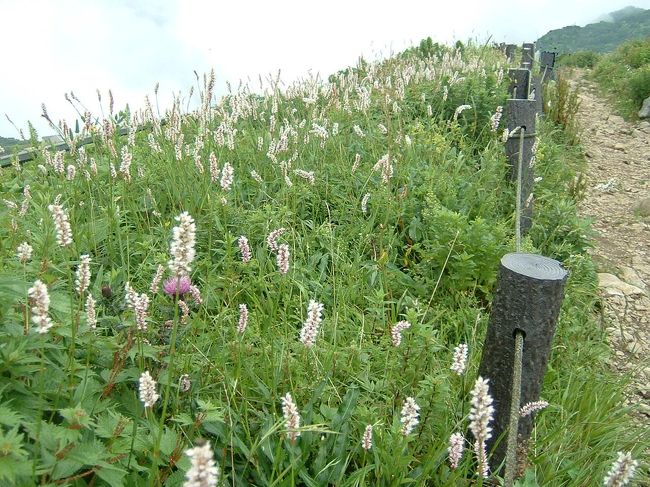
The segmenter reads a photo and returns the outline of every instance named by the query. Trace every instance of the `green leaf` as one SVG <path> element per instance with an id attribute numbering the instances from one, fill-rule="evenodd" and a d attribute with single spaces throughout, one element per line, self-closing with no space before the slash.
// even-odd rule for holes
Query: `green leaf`
<path id="1" fill-rule="evenodd" d="M 103 438 L 112 438 L 129 435 L 131 431 L 131 419 L 125 417 L 114 411 L 110 410 L 103 413 L 97 417 L 95 429 L 94 430 L 96 435 Z"/>
<path id="2" fill-rule="evenodd" d="M 4 405 L 0 405 L 0 424 L 8 426 L 15 426 L 19 424 L 22 420 L 22 416 L 21 416 L 9 407 Z"/>
<path id="3" fill-rule="evenodd" d="M 536 480 L 535 473 L 533 469 L 527 469 L 523 478 L 520 478 L 515 484 L 516 487 L 538 487 L 539 485 Z"/>
<path id="4" fill-rule="evenodd" d="M 337 412 L 332 422 L 332 430 L 338 430 L 343 424 L 348 422 L 352 415 L 356 406 L 360 393 L 359 389 L 356 387 L 350 387 L 347 391 Z"/>
<path id="5" fill-rule="evenodd" d="M 88 428 L 93 424 L 92 419 L 89 415 L 88 412 L 78 405 L 74 408 L 66 408 L 59 410 L 59 414 L 64 418 L 65 418 L 70 426 Z"/>
<path id="6" fill-rule="evenodd" d="M 55 425 L 45 421 L 41 421 L 39 432 L 36 424 L 27 424 L 26 427 L 29 433 L 29 437 L 40 442 L 42 447 L 52 453 L 59 451 L 70 443 L 78 441 L 81 434 L 79 430 L 72 430 L 63 426 Z"/>
<path id="7" fill-rule="evenodd" d="M 204 422 L 224 422 L 224 417 L 223 410 L 217 406 L 216 406 L 207 400 L 197 399 L 197 404 L 200 410 L 204 415 Z"/>
<path id="8" fill-rule="evenodd" d="M 18 459 L 23 459 L 27 456 L 27 452 L 22 449 L 22 445 L 24 437 L 23 433 L 18 433 L 18 425 L 5 433 L 2 428 L 0 431 L 0 456 L 11 456 Z"/>
<path id="9" fill-rule="evenodd" d="M 160 448 L 161 452 L 165 455 L 169 456 L 174 450 L 176 446 L 178 437 L 177 433 L 173 429 L 165 428 L 161 439 Z"/>
<path id="10" fill-rule="evenodd" d="M 181 425 L 182 426 L 189 426 L 193 424 L 194 424 L 194 420 L 190 414 L 188 413 L 182 412 L 172 417 L 172 421 Z"/>
<path id="11" fill-rule="evenodd" d="M 120 487 L 124 485 L 123 480 L 127 473 L 125 470 L 119 468 L 114 465 L 103 462 L 99 462 L 95 471 L 98 477 L 105 481 L 109 486 L 114 487 Z"/>
<path id="12" fill-rule="evenodd" d="M 21 485 L 15 481 L 21 477 L 26 477 L 31 475 L 31 463 L 9 456 L 0 456 L 0 481 L 6 480 L 9 483 L 3 485 Z"/>

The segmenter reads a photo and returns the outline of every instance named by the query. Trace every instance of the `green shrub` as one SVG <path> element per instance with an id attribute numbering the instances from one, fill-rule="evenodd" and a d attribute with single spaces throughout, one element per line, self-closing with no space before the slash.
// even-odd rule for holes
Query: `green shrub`
<path id="1" fill-rule="evenodd" d="M 575 53 L 559 55 L 558 60 L 558 66 L 562 66 L 584 68 L 593 68 L 600 59 L 601 58 L 601 54 L 591 51 L 580 51 Z"/>
<path id="2" fill-rule="evenodd" d="M 603 57 L 597 64 L 593 72 L 593 77 L 606 93 L 610 95 L 619 112 L 626 117 L 635 118 L 644 99 L 650 96 L 650 38 L 646 39 L 631 41 L 622 45 L 614 52 Z"/>
<path id="3" fill-rule="evenodd" d="M 628 88 L 630 97 L 635 106 L 640 107 L 645 99 L 650 96 L 650 63 L 636 70 L 630 77 L 628 83 Z"/>
<path id="4" fill-rule="evenodd" d="M 557 70 L 556 76 L 556 80 L 549 83 L 544 87 L 544 111 L 550 120 L 564 129 L 567 136 L 567 142 L 574 145 L 578 142 L 578 127 L 576 117 L 580 102 L 578 96 L 578 92 L 576 88 L 572 88 L 563 70 Z"/>

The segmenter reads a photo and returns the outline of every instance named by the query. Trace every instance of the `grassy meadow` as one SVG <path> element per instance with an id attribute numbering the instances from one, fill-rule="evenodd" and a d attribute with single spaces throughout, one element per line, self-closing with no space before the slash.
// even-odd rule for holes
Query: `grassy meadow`
<path id="1" fill-rule="evenodd" d="M 309 77 L 285 87 L 273 78 L 263 82 L 263 95 L 245 85 L 216 102 L 210 74 L 195 89 L 201 108 L 186 113 L 186 98 L 165 110 L 150 101 L 141 113 L 115 112 L 104 95 L 102 110 L 89 114 L 79 100 L 71 99 L 83 119 L 78 137 L 93 136 L 94 144 L 63 154 L 42 151 L 35 161 L 1 170 L 0 247 L 0 485 L 99 486 L 182 485 L 191 466 L 186 450 L 209 440 L 222 485 L 297 486 L 498 485 L 498 478 L 478 476 L 471 437 L 464 439 L 465 452 L 454 469 L 447 458 L 450 435 L 467 432 L 474 385 L 501 256 L 514 250 L 515 186 L 509 182 L 501 132 L 494 115 L 507 98 L 507 64 L 502 54 L 486 46 L 457 44 L 454 48 L 425 44 L 376 63 L 364 61 L 324 79 Z M 540 121 L 536 157 L 535 220 L 524 249 L 558 259 L 571 272 L 543 393 L 550 406 L 536 414 L 536 425 L 518 486 L 600 486 L 620 450 L 640 460 L 650 437 L 629 420 L 622 396 L 623 381 L 610 371 L 604 332 L 591 316 L 597 303 L 595 269 L 586 251 L 590 241 L 589 225 L 575 216 L 583 152 L 559 121 L 571 118 L 566 103 L 548 90 L 555 115 Z M 454 349 L 464 343 L 469 349 L 467 369 L 452 371 Z M 404 414 L 409 397 L 420 409 Z"/>
<path id="2" fill-rule="evenodd" d="M 597 82 L 605 95 L 609 98 L 619 114 L 630 120 L 638 119 L 638 113 L 645 99 L 650 96 L 650 38 L 633 40 L 623 43 L 614 51 L 606 54 L 602 54 L 586 51 L 560 56 L 560 63 L 565 66 L 584 68 L 591 68 L 590 77 Z"/>

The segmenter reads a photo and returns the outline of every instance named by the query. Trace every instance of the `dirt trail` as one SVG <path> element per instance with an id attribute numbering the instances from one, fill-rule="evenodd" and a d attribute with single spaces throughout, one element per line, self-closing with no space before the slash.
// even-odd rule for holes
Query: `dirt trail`
<path id="1" fill-rule="evenodd" d="M 650 122 L 644 121 L 629 123 L 614 114 L 611 105 L 599 95 L 594 84 L 578 73 L 572 78 L 579 88 L 581 103 L 578 115 L 581 131 L 581 139 L 587 156 L 586 195 L 579 208 L 580 214 L 593 220 L 593 228 L 598 234 L 591 254 L 598 266 L 600 291 L 604 307 L 601 318 L 615 352 L 612 366 L 622 372 L 631 373 L 633 380 L 627 392 L 628 401 L 638 405 L 639 413 L 636 417 L 646 423 L 650 422 Z"/>

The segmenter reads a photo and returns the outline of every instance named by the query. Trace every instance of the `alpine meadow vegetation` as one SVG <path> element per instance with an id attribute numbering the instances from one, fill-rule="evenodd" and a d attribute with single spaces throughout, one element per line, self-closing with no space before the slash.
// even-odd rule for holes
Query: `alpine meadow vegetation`
<path id="1" fill-rule="evenodd" d="M 217 101 L 212 72 L 196 86 L 197 110 L 184 110 L 189 98 L 179 98 L 164 112 L 147 98 L 143 111 L 114 111 L 112 96 L 93 114 L 73 95 L 68 99 L 80 112 L 79 132 L 59 126 L 71 150 L 65 153 L 42 149 L 34 161 L 1 169 L 0 248 L 0 485 L 132 486 L 223 485 L 296 486 L 491 485 L 498 481 L 486 447 L 493 410 L 489 379 L 476 376 L 501 256 L 514 250 L 515 187 L 508 179 L 499 118 L 507 97 L 507 61 L 495 48 L 469 43 L 448 47 L 428 42 L 375 63 L 364 60 L 325 79 L 312 75 L 285 86 L 277 78 L 260 79 L 260 87 L 242 86 Z M 597 299 L 594 267 L 588 255 L 590 227 L 576 216 L 575 178 L 584 163 L 579 143 L 549 116 L 538 125 L 534 225 L 523 243 L 525 250 L 560 260 L 570 274 L 541 403 L 529 404 L 522 413 L 534 415 L 536 424 L 518 485 L 535 486 L 623 485 L 627 478 L 648 480 L 642 458 L 649 445 L 648 432 L 635 427 L 623 406 L 622 381 L 605 365 L 609 352 L 602 329 L 591 316 Z M 78 148 L 75 141 L 91 136 L 93 144 Z"/>

